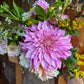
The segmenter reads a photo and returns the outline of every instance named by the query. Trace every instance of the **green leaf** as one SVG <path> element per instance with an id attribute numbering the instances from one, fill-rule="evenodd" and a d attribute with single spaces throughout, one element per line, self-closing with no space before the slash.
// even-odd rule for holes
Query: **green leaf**
<path id="1" fill-rule="evenodd" d="M 74 8 L 76 9 L 80 4 L 79 3 L 75 5 Z"/>
<path id="2" fill-rule="evenodd" d="M 3 13 L 4 11 L 1 7 L 0 9 L 0 13 Z"/>
<path id="3" fill-rule="evenodd" d="M 73 54 L 78 52 L 78 49 L 70 49 Z"/>
<path id="4" fill-rule="evenodd" d="M 71 35 L 78 36 L 79 34 L 78 30 L 76 28 L 75 30 L 71 30 L 70 33 Z"/>
<path id="5" fill-rule="evenodd" d="M 67 29 L 64 36 L 67 36 L 69 33 L 69 31 Z"/>
<path id="6" fill-rule="evenodd" d="M 5 9 L 9 9 L 9 5 L 7 4 L 5 3 L 7 2 L 3 2 L 3 8 Z"/>
<path id="7" fill-rule="evenodd" d="M 9 19 L 16 20 L 16 19 L 11 16 L 12 15 L 4 14 L 0 14 L 0 16 L 4 17 L 8 17 Z"/>
<path id="8" fill-rule="evenodd" d="M 38 24 L 38 21 L 34 19 L 28 19 L 28 21 L 30 21 L 34 23 Z"/>
<path id="9" fill-rule="evenodd" d="M 18 7 L 14 1 L 14 0 L 13 1 L 13 6 L 15 10 L 16 11 L 18 16 L 20 17 L 19 11 Z"/>
<path id="10" fill-rule="evenodd" d="M 40 19 L 39 17 L 43 18 L 44 21 L 46 18 L 46 13 L 44 9 L 40 6 L 36 4 L 35 10 L 38 17 Z"/>
<path id="11" fill-rule="evenodd" d="M 23 13 L 25 12 L 22 8 L 18 7 L 19 11 L 20 18 L 21 18 Z"/>

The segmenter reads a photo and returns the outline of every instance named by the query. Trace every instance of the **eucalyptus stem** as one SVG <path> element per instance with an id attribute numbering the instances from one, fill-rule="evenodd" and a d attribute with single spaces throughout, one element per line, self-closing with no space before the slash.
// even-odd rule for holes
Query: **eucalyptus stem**
<path id="1" fill-rule="evenodd" d="M 65 3 L 60 17 L 61 18 L 66 8 L 68 1 L 69 0 L 65 0 Z"/>

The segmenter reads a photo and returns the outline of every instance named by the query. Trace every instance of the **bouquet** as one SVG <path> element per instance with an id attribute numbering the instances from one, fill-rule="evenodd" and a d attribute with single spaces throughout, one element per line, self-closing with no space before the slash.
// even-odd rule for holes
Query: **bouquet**
<path id="1" fill-rule="evenodd" d="M 44 81 L 50 79 L 54 77 L 58 77 L 59 75 L 63 74 L 65 69 L 66 69 L 67 77 L 68 78 L 76 77 L 77 76 L 76 72 L 78 72 L 75 70 L 80 70 L 80 67 L 78 67 L 77 58 L 76 58 L 78 50 L 73 48 L 71 41 L 71 38 L 74 36 L 78 36 L 79 34 L 78 29 L 81 28 L 84 23 L 84 22 L 80 21 L 78 23 L 77 19 L 71 20 L 71 19 L 68 14 L 65 13 L 65 10 L 69 7 L 70 9 L 70 7 L 73 2 L 70 0 L 60 1 L 62 0 L 55 0 L 55 2 L 50 5 L 44 0 L 37 0 L 39 1 L 35 1 L 35 2 L 27 13 L 22 8 L 18 7 L 14 1 L 13 2 L 13 9 L 10 9 L 9 5 L 5 2 L 4 1 L 2 5 L 0 5 L 0 16 L 5 17 L 4 19 L 3 17 L 3 21 L 0 21 L 0 54 L 3 55 L 7 53 L 9 55 L 7 56 L 15 57 L 19 57 L 19 64 L 23 67 L 36 74 L 38 77 L 39 78 Z M 77 6 L 76 4 L 75 9 Z"/>

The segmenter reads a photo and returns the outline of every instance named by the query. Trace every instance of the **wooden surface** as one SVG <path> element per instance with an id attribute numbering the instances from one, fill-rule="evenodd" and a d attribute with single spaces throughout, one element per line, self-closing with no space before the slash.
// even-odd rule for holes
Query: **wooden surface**
<path id="1" fill-rule="evenodd" d="M 0 74 L 1 72 L 0 77 L 0 84 L 15 84 L 15 65 L 16 64 L 9 62 L 7 55 L 1 56 L 0 54 Z"/>
<path id="2" fill-rule="evenodd" d="M 15 75 L 16 83 L 14 84 L 22 84 L 22 75 L 21 66 L 19 64 L 15 64 Z"/>
<path id="3" fill-rule="evenodd" d="M 63 76 L 60 76 L 58 79 L 58 84 L 66 84 Z"/>

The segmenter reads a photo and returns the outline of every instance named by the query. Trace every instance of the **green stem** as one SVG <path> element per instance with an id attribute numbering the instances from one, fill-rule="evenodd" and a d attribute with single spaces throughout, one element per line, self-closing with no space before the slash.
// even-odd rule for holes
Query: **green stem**
<path id="1" fill-rule="evenodd" d="M 61 18 L 67 6 L 68 0 L 65 0 L 65 3 L 60 17 Z"/>

